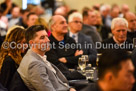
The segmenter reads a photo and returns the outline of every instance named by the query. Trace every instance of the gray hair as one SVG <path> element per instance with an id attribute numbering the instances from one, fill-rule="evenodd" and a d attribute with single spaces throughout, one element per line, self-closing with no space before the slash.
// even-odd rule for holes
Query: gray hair
<path id="1" fill-rule="evenodd" d="M 83 19 L 83 18 L 81 14 L 77 12 L 73 12 L 75 13 L 70 14 L 68 18 L 68 22 L 72 22 L 73 20 L 73 18 L 77 17 L 81 19 L 82 21 Z"/>
<path id="2" fill-rule="evenodd" d="M 126 19 L 124 18 L 114 18 L 112 21 L 111 25 L 111 29 L 112 31 L 115 27 L 115 25 L 120 25 L 118 26 L 122 25 L 127 27 L 128 29 L 128 23 Z"/>

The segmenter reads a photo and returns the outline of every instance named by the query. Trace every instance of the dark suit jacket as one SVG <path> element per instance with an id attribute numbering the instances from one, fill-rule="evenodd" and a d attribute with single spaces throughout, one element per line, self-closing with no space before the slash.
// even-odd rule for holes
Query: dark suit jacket
<path id="1" fill-rule="evenodd" d="M 83 54 L 86 55 L 90 56 L 89 57 L 89 60 L 92 65 L 95 66 L 96 63 L 97 53 L 95 46 L 92 40 L 92 38 L 90 38 L 90 37 L 85 35 L 85 34 L 79 32 L 78 35 L 78 43 L 81 44 L 81 49 L 83 50 Z M 89 46 L 90 45 L 92 46 Z"/>
<path id="2" fill-rule="evenodd" d="M 65 65 L 69 68 L 76 68 L 74 67 L 78 65 L 78 58 L 81 56 L 74 56 L 77 49 L 75 48 L 70 48 L 72 47 L 66 48 L 63 47 L 67 44 L 69 45 L 73 44 L 76 45 L 75 41 L 73 40 L 75 39 L 73 39 L 67 35 L 65 35 L 64 40 L 64 42 L 58 41 L 52 36 L 54 35 L 52 35 L 48 38 L 50 39 L 50 43 L 53 44 L 54 42 L 55 46 L 55 47 L 50 49 L 50 51 L 46 52 L 47 58 L 50 62 L 56 65 L 59 65 L 61 63 L 58 59 L 62 57 L 65 57 L 67 61 L 68 62 L 63 65 Z"/>
<path id="3" fill-rule="evenodd" d="M 136 37 L 136 31 L 134 32 L 129 32 L 128 30 L 127 35 L 127 37 L 131 39 L 132 41 L 134 37 L 135 39 Z"/>
<path id="4" fill-rule="evenodd" d="M 132 51 L 133 49 L 133 43 L 131 39 L 127 38 L 128 39 L 124 42 L 126 43 L 121 46 L 121 47 L 117 44 L 116 43 L 113 38 L 114 37 L 107 39 L 103 41 L 104 42 L 97 44 L 99 45 L 96 45 L 99 53 L 101 53 L 105 50 L 110 49 L 123 49 L 127 51 Z M 112 45 L 114 46 L 111 46 Z M 131 46 L 130 47 L 130 45 L 131 45 Z"/>
<path id="5" fill-rule="evenodd" d="M 102 39 L 100 35 L 94 27 L 87 25 L 83 24 L 81 32 L 85 34 L 86 35 L 90 36 L 92 39 L 94 43 L 99 42 L 103 41 L 102 40 Z"/>

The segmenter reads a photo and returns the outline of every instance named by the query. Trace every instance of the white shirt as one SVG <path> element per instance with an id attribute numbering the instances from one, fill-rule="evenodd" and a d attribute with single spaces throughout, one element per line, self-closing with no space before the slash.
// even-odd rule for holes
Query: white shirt
<path id="1" fill-rule="evenodd" d="M 50 69 L 56 74 L 56 70 L 52 67 L 51 63 L 47 61 L 47 56 L 46 55 L 42 56 L 38 54 L 43 60 L 45 62 L 49 68 Z"/>
<path id="2" fill-rule="evenodd" d="M 72 37 L 76 42 L 77 44 L 78 42 L 78 33 L 73 34 L 72 32 L 69 32 L 69 36 Z M 75 37 L 73 37 L 73 36 L 74 36 Z"/>

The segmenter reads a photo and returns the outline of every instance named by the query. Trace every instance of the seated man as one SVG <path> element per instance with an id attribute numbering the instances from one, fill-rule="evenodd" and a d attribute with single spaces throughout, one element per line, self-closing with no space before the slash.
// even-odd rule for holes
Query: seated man
<path id="1" fill-rule="evenodd" d="M 134 71 L 134 66 L 133 66 L 130 54 L 128 52 L 124 50 L 116 50 L 112 49 L 114 50 L 108 50 L 104 52 L 100 58 L 98 68 L 98 77 L 99 79 L 97 83 L 89 85 L 88 87 L 83 90 L 84 91 L 131 91 L 134 83 L 135 81 L 135 79 L 133 75 Z"/>
<path id="2" fill-rule="evenodd" d="M 86 55 L 88 55 L 89 59 L 89 63 L 91 63 L 94 67 L 96 64 L 96 62 L 97 52 L 95 48 L 95 46 L 91 38 L 88 36 L 80 32 L 82 28 L 82 15 L 80 13 L 76 12 L 70 15 L 69 16 L 68 21 L 70 32 L 69 31 L 69 36 L 73 38 L 76 42 L 77 43 L 81 45 L 80 48 L 81 49 L 83 50 L 83 54 Z"/>
<path id="3" fill-rule="evenodd" d="M 17 70 L 22 79 L 27 87 L 32 91 L 66 91 L 70 90 L 71 91 L 75 91 L 72 87 L 71 90 L 67 80 L 64 76 L 58 69 L 58 68 L 49 62 L 47 61 L 46 57 L 45 52 L 49 51 L 50 47 L 48 45 L 49 41 L 48 36 L 46 32 L 45 27 L 41 25 L 30 26 L 26 31 L 26 38 L 27 42 L 31 45 L 31 47 L 27 52 L 23 59 L 22 60 L 18 69 Z"/>
<path id="4" fill-rule="evenodd" d="M 75 65 L 76 67 L 78 63 L 78 59 L 83 53 L 83 51 L 82 50 L 78 50 L 74 47 L 71 45 L 76 45 L 75 41 L 67 35 L 66 35 L 68 32 L 66 20 L 63 16 L 59 15 L 55 15 L 55 17 L 54 15 L 50 21 L 50 26 L 52 33 L 49 38 L 53 48 L 45 54 L 49 57 L 46 58 L 51 62 L 57 66 L 58 65 L 61 63 L 62 63 L 69 68 L 75 68 Z"/>
<path id="5" fill-rule="evenodd" d="M 100 44 L 99 42 L 97 45 L 97 49 L 101 49 L 99 50 L 98 51 L 98 52 L 102 52 L 106 49 L 124 49 L 128 51 L 132 51 L 133 49 L 133 44 L 131 39 L 127 38 L 127 36 L 128 22 L 123 18 L 115 18 L 112 20 L 111 31 L 113 35 L 113 37 L 105 40 Z"/>
<path id="6" fill-rule="evenodd" d="M 133 38 L 136 38 L 136 15 L 135 14 L 131 12 L 127 12 L 124 17 L 128 22 L 128 26 L 127 37 L 132 39 L 133 41 Z"/>

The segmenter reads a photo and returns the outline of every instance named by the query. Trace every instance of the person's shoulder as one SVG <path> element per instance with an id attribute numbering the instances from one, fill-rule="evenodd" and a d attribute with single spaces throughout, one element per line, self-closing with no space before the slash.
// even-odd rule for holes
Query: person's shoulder
<path id="1" fill-rule="evenodd" d="M 86 35 L 80 32 L 79 33 L 79 37 L 84 38 L 82 39 L 90 40 L 91 38 L 91 36 Z"/>
<path id="2" fill-rule="evenodd" d="M 134 43 L 132 42 L 134 41 L 129 38 L 127 38 L 126 42 L 129 43 Z"/>
<path id="3" fill-rule="evenodd" d="M 113 43 L 114 39 L 113 41 L 113 37 L 106 39 L 101 42 L 103 43 Z"/>
<path id="4" fill-rule="evenodd" d="M 13 60 L 11 56 L 6 56 L 4 60 L 4 63 L 15 63 L 15 61 Z"/>
<path id="5" fill-rule="evenodd" d="M 82 91 L 99 91 L 99 89 L 96 83 L 90 83 L 87 87 L 81 90 Z"/>

